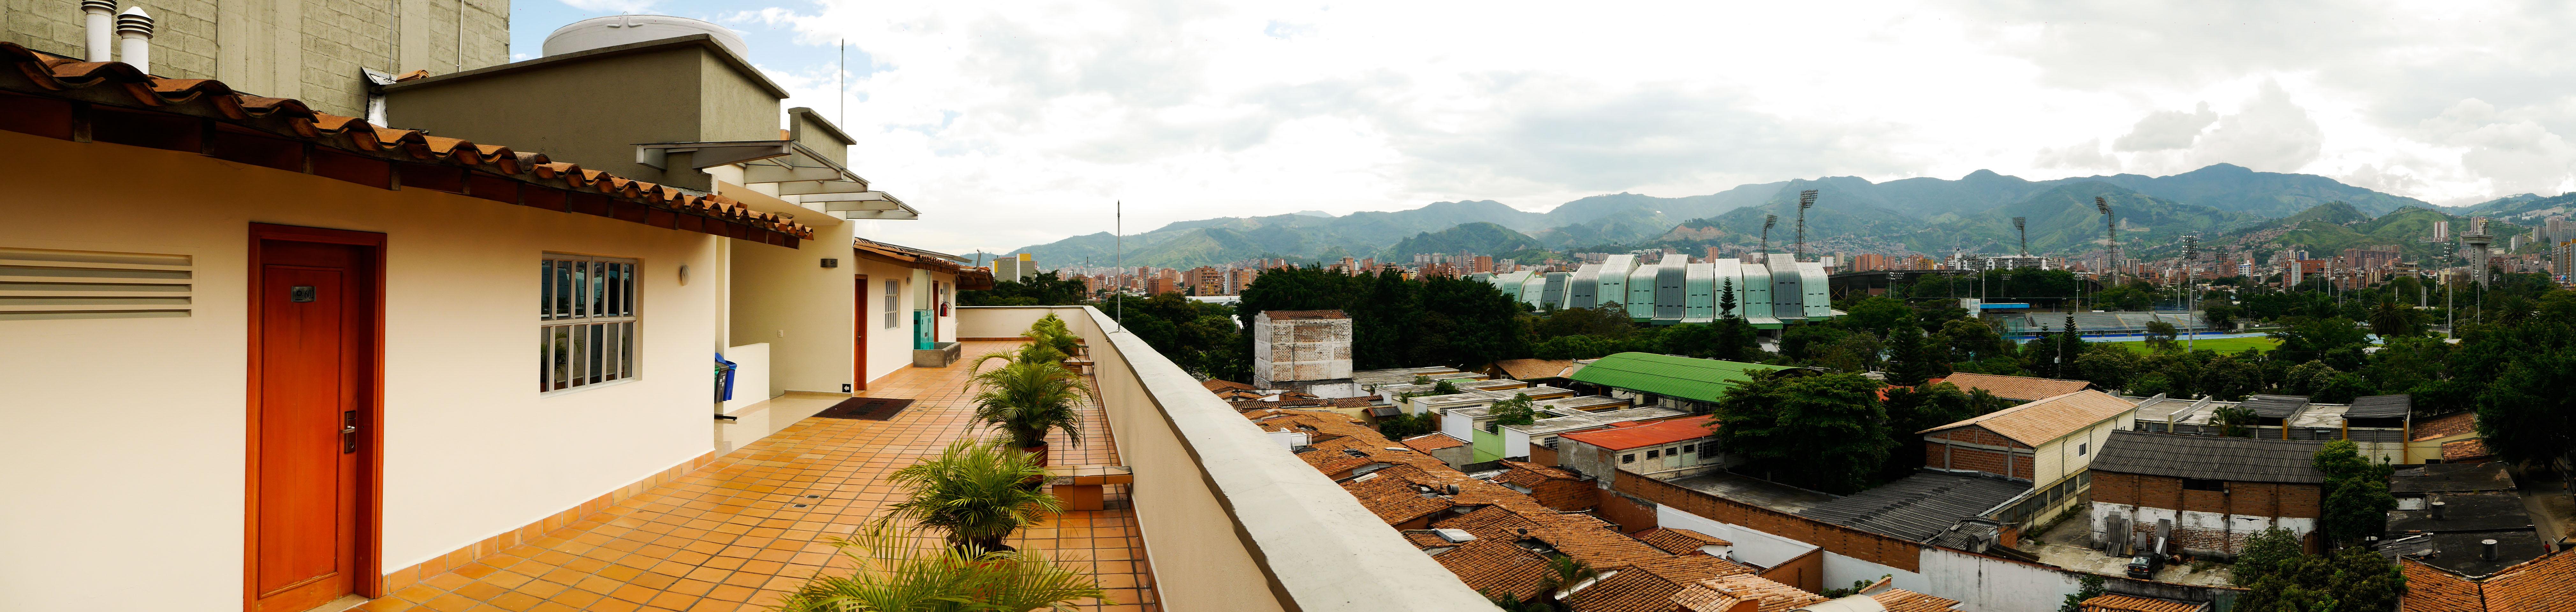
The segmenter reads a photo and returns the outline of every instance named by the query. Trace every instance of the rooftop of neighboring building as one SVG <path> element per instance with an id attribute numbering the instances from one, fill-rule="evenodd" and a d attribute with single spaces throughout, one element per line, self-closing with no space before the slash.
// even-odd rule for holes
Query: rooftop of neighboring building
<path id="1" fill-rule="evenodd" d="M 2412 560 L 2461 575 L 2482 576 L 2525 562 L 2547 553 L 2546 545 L 2535 532 L 2526 529 L 2521 531 L 2489 532 L 2430 533 L 2394 538 L 2381 542 L 2379 552 L 2393 561 L 2400 559 Z M 2497 555 L 2495 559 L 2484 558 L 2484 541 L 2497 541 Z"/>
<path id="2" fill-rule="evenodd" d="M 1574 373 L 1570 379 L 1580 382 L 1698 401 L 1715 402 L 1721 397 L 1725 389 L 1751 381 L 1753 372 L 1765 370 L 1807 370 L 1799 368 L 1635 352 L 1624 352 L 1600 358 Z"/>
<path id="3" fill-rule="evenodd" d="M 1301 311 L 1263 311 L 1259 316 L 1272 320 L 1313 320 L 1346 319 L 1350 318 L 1342 310 L 1305 310 Z"/>
<path id="4" fill-rule="evenodd" d="M 2322 442 L 2163 434 L 2121 430 L 2112 432 L 2090 464 L 2091 471 L 2227 481 L 2315 484 L 2323 482 L 2323 475 L 2314 466 L 2314 455 L 2322 446 Z"/>
<path id="5" fill-rule="evenodd" d="M 1445 433 L 1433 433 L 1417 436 L 1409 437 L 1402 440 L 1403 445 L 1417 451 L 1424 452 L 1467 446 L 1468 442 L 1464 441 Z"/>
<path id="6" fill-rule="evenodd" d="M 1920 543 L 1932 543 L 1955 530 L 1961 521 L 1977 517 L 2032 488 L 2030 483 L 1980 472 L 1943 471 L 1926 468 L 1896 481 L 1809 507 L 1796 513 L 1806 517 Z"/>
<path id="7" fill-rule="evenodd" d="M 1609 428 L 1564 434 L 1562 438 L 1616 451 L 1689 441 L 1714 436 L 1715 416 L 1700 416 L 1630 424 L 1612 423 Z"/>
<path id="8" fill-rule="evenodd" d="M 2255 416 L 2263 418 L 2287 418 L 2307 408 L 2311 402 L 2309 396 L 2298 396 L 2257 394 L 2249 396 L 2237 404 L 2239 408 L 2252 411 Z"/>
<path id="9" fill-rule="evenodd" d="M 1980 427 L 2033 448 L 2064 436 L 2128 414 L 2136 408 L 2134 404 L 2103 392 L 2088 389 L 2072 392 L 2022 404 L 1964 420 L 1917 432 L 1918 435 L 1970 426 Z"/>
<path id="10" fill-rule="evenodd" d="M 1999 398 L 2024 401 L 2030 401 L 2059 396 L 2090 388 L 2090 383 L 2086 381 L 1968 373 L 1955 373 L 1941 379 L 1966 391 L 1982 389 Z"/>
<path id="11" fill-rule="evenodd" d="M 2414 422 L 2412 441 L 2428 441 L 2440 438 L 2461 435 L 2472 435 L 2476 434 L 2477 414 L 2473 411 L 2463 411 L 2429 419 Z"/>
<path id="12" fill-rule="evenodd" d="M 1573 360 L 1525 359 L 1511 359 L 1494 362 L 1492 367 L 1499 370 L 1507 377 L 1520 380 L 1556 379 L 1570 377 L 1580 366 Z"/>
<path id="13" fill-rule="evenodd" d="M 2408 418 L 2412 412 L 2411 395 L 2381 395 L 2354 398 L 2349 404 L 2350 408 L 2346 415 L 2350 418 Z"/>
<path id="14" fill-rule="evenodd" d="M 1248 384 L 1217 379 L 1202 380 L 1202 387 L 1212 392 L 1227 390 L 1255 390 L 1252 386 Z"/>
<path id="15" fill-rule="evenodd" d="M 2082 612 L 2199 612 L 2209 608 L 2207 603 L 2187 602 L 2118 594 L 2104 594 L 2079 602 Z"/>
<path id="16" fill-rule="evenodd" d="M 1731 546 L 1732 542 L 1697 531 L 1679 528 L 1658 527 L 1631 534 L 1636 538 L 1666 552 L 1677 554 L 1685 554 L 1698 551 L 1704 546 Z"/>
<path id="17" fill-rule="evenodd" d="M 1757 576 L 1746 574 L 1706 579 L 1690 585 L 1673 594 L 1666 605 L 1675 606 L 1694 612 L 1731 612 L 1739 602 L 1758 601 L 1758 612 L 1785 612 L 1800 607 L 1828 601 L 1828 598 L 1801 590 L 1789 585 Z"/>
<path id="18" fill-rule="evenodd" d="M 1737 502 L 1792 514 L 1835 500 L 1836 496 L 1726 472 L 1718 471 L 1672 480 L 1667 483 Z"/>
<path id="19" fill-rule="evenodd" d="M 1505 427 L 1534 436 L 1604 427 L 1623 422 L 1642 422 L 1686 416 L 1688 412 L 1660 407 L 1638 407 L 1623 409 L 1539 418 L 1529 425 L 1514 425 Z"/>
<path id="20" fill-rule="evenodd" d="M 2390 492 L 2399 495 L 2452 492 L 2503 491 L 2515 490 L 2516 486 L 2504 465 L 2495 463 L 2453 464 L 2447 463 L 2399 467 L 2390 477 Z"/>
<path id="21" fill-rule="evenodd" d="M 1541 408 L 1557 411 L 1561 414 L 1568 411 L 1589 413 L 1627 407 L 1632 404 L 1629 400 L 1599 395 L 1586 395 L 1573 397 L 1539 400 L 1538 403 Z"/>
<path id="22" fill-rule="evenodd" d="M 2480 493 L 2449 493 L 2426 497 L 2424 509 L 2402 509 L 2388 511 L 2385 530 L 2391 535 L 2421 532 L 2451 533 L 2456 532 L 2530 530 L 2533 522 L 2520 496 L 2512 492 L 2484 492 Z M 2434 503 L 2440 503 L 2439 518 L 2435 517 Z"/>
<path id="23" fill-rule="evenodd" d="M 2441 447 L 2442 460 L 2447 463 L 2454 463 L 2482 461 L 2492 458 L 2493 454 L 2483 439 L 2468 439 L 2444 443 Z"/>

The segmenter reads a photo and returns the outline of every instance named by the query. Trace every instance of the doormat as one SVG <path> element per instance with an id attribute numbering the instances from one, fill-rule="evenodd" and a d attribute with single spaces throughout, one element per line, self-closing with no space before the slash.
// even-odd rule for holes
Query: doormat
<path id="1" fill-rule="evenodd" d="M 814 415 L 823 418 L 867 420 L 886 420 L 892 418 L 915 401 L 911 399 L 855 397 L 839 403 Z"/>

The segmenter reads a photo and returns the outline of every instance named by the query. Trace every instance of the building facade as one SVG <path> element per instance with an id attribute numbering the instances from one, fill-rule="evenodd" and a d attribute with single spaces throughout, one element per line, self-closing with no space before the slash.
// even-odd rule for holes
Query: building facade
<path id="1" fill-rule="evenodd" d="M 2281 527 L 2304 539 L 2316 531 L 2322 511 L 2322 474 L 2311 465 L 2321 442 L 2176 435 L 2125 431 L 2113 433 L 2091 465 L 2093 502 L 2090 518 L 2095 542 L 2135 541 L 2163 534 L 2171 537 L 2172 552 L 2230 557 L 2241 551 L 2246 539 L 2267 528 Z"/>

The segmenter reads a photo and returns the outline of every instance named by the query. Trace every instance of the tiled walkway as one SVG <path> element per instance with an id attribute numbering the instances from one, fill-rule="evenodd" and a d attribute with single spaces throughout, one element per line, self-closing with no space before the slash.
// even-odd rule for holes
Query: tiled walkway
<path id="1" fill-rule="evenodd" d="M 829 562 L 836 572 L 848 566 L 827 542 L 878 514 L 902 494 L 884 475 L 942 450 L 952 440 L 989 433 L 972 421 L 964 362 L 942 369 L 908 368 L 880 382 L 865 395 L 919 400 L 890 421 L 809 418 L 733 453 L 699 471 L 632 498 L 540 540 L 420 582 L 356 609 L 371 611 L 710 611 L 765 610 Z M 1072 568 L 1092 572 L 1118 606 L 1085 605 L 1096 610 L 1155 610 L 1153 592 L 1132 510 L 1124 507 L 1123 493 L 1112 488 L 1109 511 L 1067 512 L 1049 523 L 1014 534 L 1006 543 L 1024 550 L 1041 550 Z M 1116 464 L 1116 453 L 1100 408 L 1087 406 L 1082 449 L 1051 440 L 1055 465 Z M 963 347 L 969 356 L 1011 348 L 1010 343 L 976 342 Z"/>

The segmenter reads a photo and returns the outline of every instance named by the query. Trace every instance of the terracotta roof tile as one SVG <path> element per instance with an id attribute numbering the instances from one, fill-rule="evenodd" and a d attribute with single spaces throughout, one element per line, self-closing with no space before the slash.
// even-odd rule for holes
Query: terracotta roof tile
<path id="1" fill-rule="evenodd" d="M 2426 441 L 2438 438 L 2466 434 L 2474 434 L 2477 420 L 2475 411 L 2466 411 L 2413 423 L 2413 441 Z"/>
<path id="2" fill-rule="evenodd" d="M 1759 601 L 1759 612 L 1779 612 L 1826 601 L 1825 597 L 1804 591 L 1792 586 L 1750 574 L 1744 574 L 1708 579 L 1686 587 L 1669 597 L 1670 604 L 1696 612 L 1727 612 L 1737 601 L 1750 600 Z"/>
<path id="3" fill-rule="evenodd" d="M 1732 546 L 1731 542 L 1699 532 L 1687 529 L 1659 527 L 1635 533 L 1634 538 L 1676 555 L 1697 552 L 1704 546 Z"/>
<path id="4" fill-rule="evenodd" d="M 1202 382 L 1202 387 L 1212 392 L 1229 389 L 1250 390 L 1254 389 L 1252 386 L 1247 384 L 1219 379 L 1210 379 Z"/>
<path id="5" fill-rule="evenodd" d="M 1969 426 L 1976 426 L 2033 447 L 2135 410 L 2135 404 L 2100 391 L 2080 390 L 2025 403 L 1969 419 L 1917 432 L 1921 434 Z"/>
<path id="6" fill-rule="evenodd" d="M 2081 601 L 2082 612 L 2198 612 L 2204 608 L 2203 604 L 2115 594 L 2105 594 Z"/>
<path id="7" fill-rule="evenodd" d="M 1586 612 L 1664 612 L 1673 609 L 1672 597 L 1685 589 L 1683 585 L 1651 572 L 1630 570 L 1612 574 L 1576 592 L 1566 599 L 1574 609 Z"/>
<path id="8" fill-rule="evenodd" d="M 297 100 L 243 94 L 218 81 L 203 79 L 169 79 L 150 76 L 122 62 L 86 62 L 35 51 L 15 43 L 0 42 L 0 62 L 17 70 L 1 70 L 0 89 L 32 97 L 0 96 L 0 113 L 23 113 L 21 100 L 54 99 L 136 109 L 172 116 L 194 117 L 256 133 L 312 143 L 326 149 L 391 163 L 431 163 L 475 171 L 477 176 L 499 176 L 517 183 L 571 191 L 595 191 L 643 205 L 693 217 L 679 223 L 661 221 L 650 224 L 786 246 L 814 236 L 812 229 L 773 214 L 752 211 L 729 198 L 696 195 L 653 184 L 617 179 L 624 184 L 599 189 L 596 172 L 580 172 L 571 164 L 552 163 L 541 154 L 524 154 L 509 148 L 373 125 L 359 119 L 316 112 Z M 520 199 L 522 205 L 549 206 L 531 199 Z M 550 207 L 563 211 L 559 197 Z"/>
<path id="9" fill-rule="evenodd" d="M 2401 573 L 2406 579 L 2407 592 L 2400 597 L 2400 611 L 2405 612 L 2484 612 L 2486 608 L 2479 584 L 2451 573 L 2436 569 L 2412 559 L 2400 559 L 2399 564 Z"/>
<path id="10" fill-rule="evenodd" d="M 1500 369 L 1507 377 L 1518 380 L 1525 380 L 1551 378 L 1564 378 L 1570 376 L 1570 371 L 1576 367 L 1574 360 L 1520 359 L 1495 361 L 1494 366 Z"/>
<path id="11" fill-rule="evenodd" d="M 2561 552 L 2505 570 L 2486 581 L 2483 588 L 2486 605 L 2492 611 L 2531 612 L 2576 612 L 2576 585 L 2576 562 L 2576 553 Z"/>
<path id="12" fill-rule="evenodd" d="M 2445 443 L 2441 445 L 2443 461 L 2447 463 L 2455 463 L 2488 458 L 2492 457 L 2492 454 L 2482 439 L 2470 439 Z"/>
<path id="13" fill-rule="evenodd" d="M 1889 612 L 1954 612 L 1959 601 L 1902 589 L 1894 589 L 1874 594 L 1869 596 L 1878 602 Z"/>
<path id="14" fill-rule="evenodd" d="M 1942 380 L 1958 386 L 1964 391 L 1983 389 L 2000 398 L 2028 401 L 2043 399 L 2083 390 L 2089 387 L 2090 383 L 2086 381 L 1963 373 L 1955 373 Z"/>
<path id="15" fill-rule="evenodd" d="M 1523 601 L 1536 597 L 1553 572 L 1545 557 L 1533 551 L 1502 541 L 1480 539 L 1458 544 L 1441 544 L 1455 547 L 1435 554 L 1431 558 L 1451 571 L 1471 588 L 1483 592 L 1507 594 Z"/>
<path id="16" fill-rule="evenodd" d="M 1402 444 L 1414 450 L 1424 452 L 1467 446 L 1467 442 L 1458 439 L 1445 433 L 1433 433 L 1403 439 Z"/>

